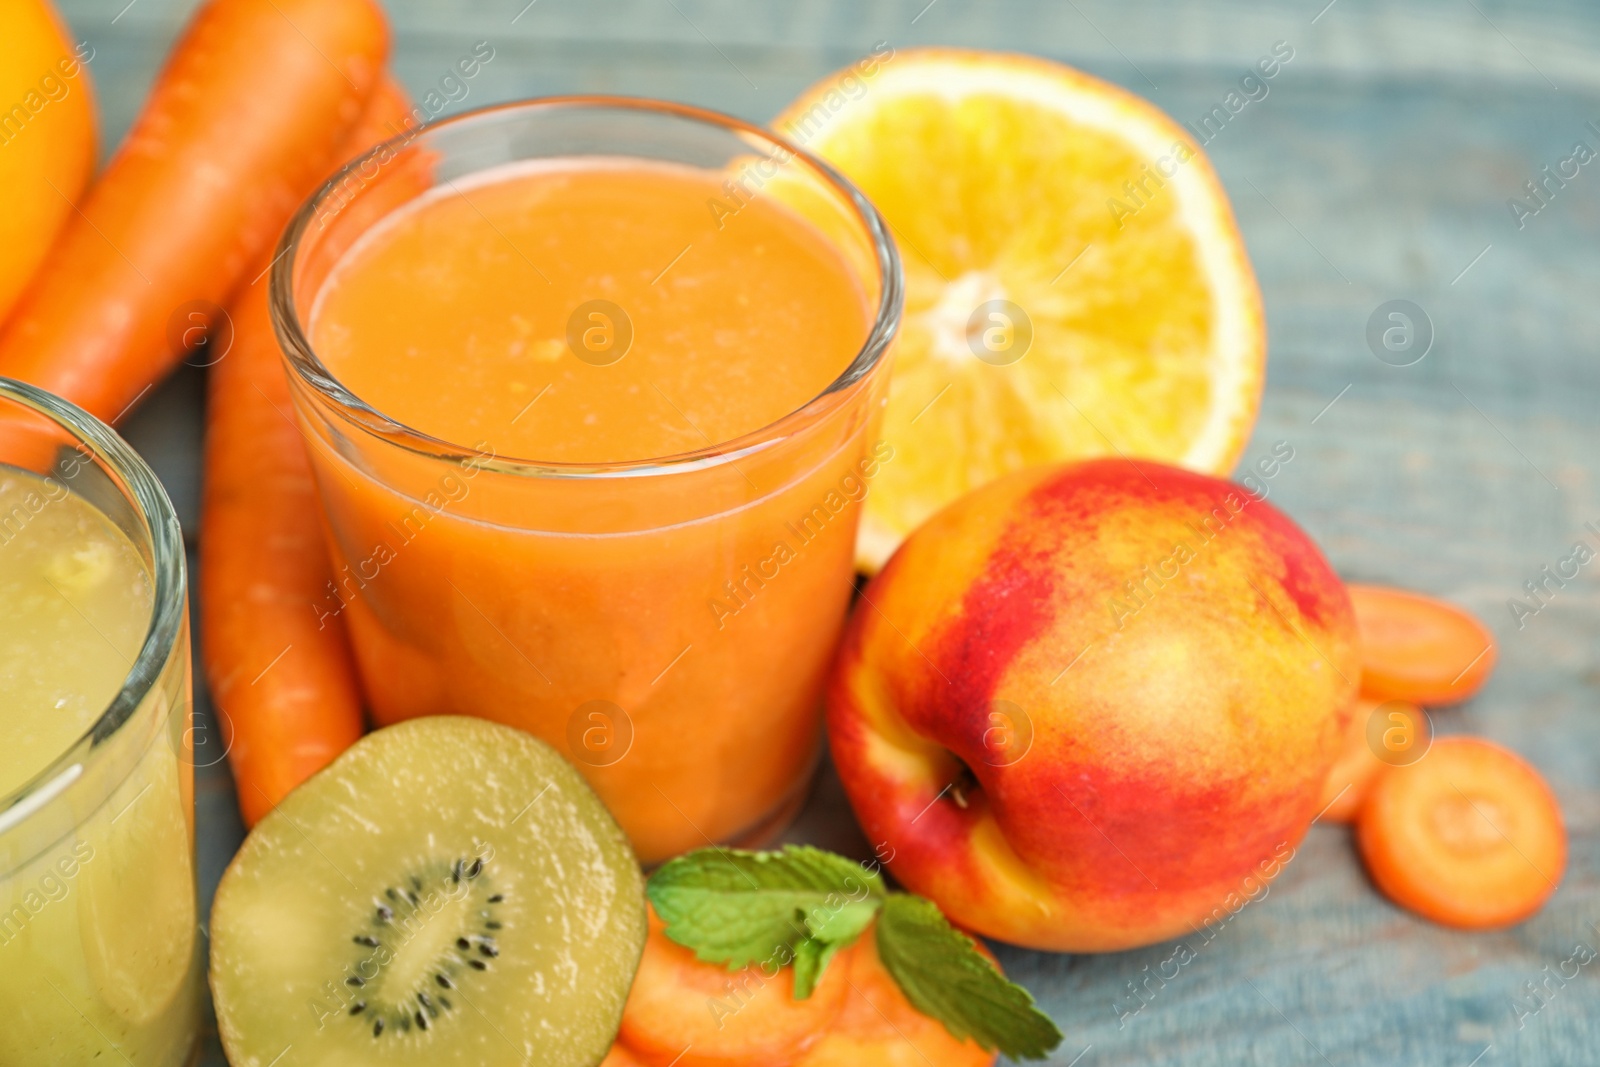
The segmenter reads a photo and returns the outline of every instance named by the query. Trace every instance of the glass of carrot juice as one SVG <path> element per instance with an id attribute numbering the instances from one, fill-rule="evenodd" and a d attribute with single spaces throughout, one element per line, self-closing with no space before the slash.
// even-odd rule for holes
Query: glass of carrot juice
<path id="1" fill-rule="evenodd" d="M 835 172 L 774 135 L 739 120 L 684 106 L 622 98 L 555 98 L 488 108 L 404 134 L 347 167 L 292 222 L 272 278 L 273 312 L 321 494 L 336 573 L 323 602 L 306 606 L 327 624 L 347 624 L 373 714 L 380 723 L 440 712 L 479 715 L 523 728 L 559 747 L 589 778 L 648 864 L 709 842 L 751 843 L 774 834 L 799 807 L 820 750 L 819 690 L 851 596 L 858 504 L 893 451 L 875 437 L 903 295 L 897 253 L 876 210 Z"/>
<path id="2" fill-rule="evenodd" d="M 0 1063 L 31 1067 L 96 1063 L 170 1067 L 189 1062 L 198 1035 L 201 975 L 195 889 L 190 675 L 183 541 L 169 501 L 152 472 L 120 438 L 89 414 L 31 386 L 0 377 L 0 686 L 0 965 L 0 996 L 7 1018 L 0 1030 Z"/>

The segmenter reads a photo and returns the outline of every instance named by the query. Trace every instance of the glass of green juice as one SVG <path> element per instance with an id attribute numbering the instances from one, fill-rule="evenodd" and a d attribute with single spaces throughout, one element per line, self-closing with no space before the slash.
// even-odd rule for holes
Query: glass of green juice
<path id="1" fill-rule="evenodd" d="M 183 541 L 171 504 L 151 470 L 109 427 L 63 400 L 21 383 L 0 377 L 0 991 L 0 1064 L 10 1067 L 87 1064 L 175 1067 L 193 1060 L 199 1026 L 201 965 L 195 879 L 190 664 Z"/>

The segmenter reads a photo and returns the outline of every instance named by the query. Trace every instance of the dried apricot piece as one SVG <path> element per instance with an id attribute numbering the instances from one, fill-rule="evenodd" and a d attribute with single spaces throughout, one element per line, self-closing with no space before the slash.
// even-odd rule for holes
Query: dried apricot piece
<path id="1" fill-rule="evenodd" d="M 915 1010 L 879 959 L 872 930 L 868 932 L 850 949 L 849 988 L 845 995 L 844 1007 L 828 1032 L 795 1067 L 859 1067 L 868 1063 L 878 1067 L 988 1067 L 995 1062 L 996 1054 L 984 1051 L 974 1040 L 957 1041 L 942 1023 Z M 979 951 L 993 958 L 979 942 Z"/>
<path id="2" fill-rule="evenodd" d="M 644 952 L 623 1015 L 619 1040 L 636 1058 L 656 1067 L 728 1067 L 759 1064 L 763 1067 L 784 1067 L 795 1062 L 834 1023 L 848 989 L 846 961 L 836 956 L 807 1000 L 793 999 L 793 970 L 778 953 L 767 967 L 757 964 L 735 971 L 697 959 L 693 951 L 670 940 L 652 908 Z"/>

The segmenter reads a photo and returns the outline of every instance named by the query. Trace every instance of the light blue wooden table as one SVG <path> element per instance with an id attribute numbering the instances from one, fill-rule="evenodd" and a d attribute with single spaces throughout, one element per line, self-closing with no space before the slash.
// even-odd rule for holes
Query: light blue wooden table
<path id="1" fill-rule="evenodd" d="M 1587 967 L 1530 1016 L 1524 987 L 1571 955 L 1576 942 L 1600 948 L 1600 568 L 1587 568 L 1519 627 L 1507 603 L 1578 540 L 1600 547 L 1583 523 L 1600 520 L 1600 162 L 1583 168 L 1520 226 L 1506 202 L 1581 140 L 1599 150 L 1600 9 L 1586 0 L 1453 0 L 1140 3 L 1092 0 L 739 3 L 702 0 L 389 0 L 398 33 L 395 67 L 414 92 L 426 91 L 474 41 L 489 40 L 497 53 L 457 108 L 553 92 L 605 91 L 675 98 L 764 121 L 812 79 L 887 40 L 897 47 L 932 43 L 1026 50 L 1075 64 L 1152 98 L 1182 120 L 1197 121 L 1279 40 L 1295 51 L 1265 98 L 1248 104 L 1208 145 L 1233 200 L 1264 286 L 1271 336 L 1268 389 L 1250 458 L 1286 440 L 1295 457 L 1271 484 L 1272 497 L 1319 540 L 1345 576 L 1403 584 L 1455 598 L 1483 614 L 1502 640 L 1502 666 L 1477 701 L 1435 717 L 1440 730 L 1481 732 L 1523 752 L 1549 776 L 1571 824 L 1572 866 L 1551 905 L 1521 928 L 1483 935 L 1446 931 L 1392 908 L 1370 888 L 1342 829 L 1316 827 L 1268 898 L 1245 909 L 1136 1015 L 1128 985 L 1171 954 L 1171 946 L 1091 958 L 1000 950 L 1006 969 L 1031 988 L 1067 1033 L 1058 1064 L 1485 1067 L 1600 1064 L 1600 978 Z M 75 31 L 92 42 L 108 145 L 122 134 L 190 0 L 65 0 Z M 162 474 L 193 536 L 203 384 L 194 371 L 172 381 L 138 412 L 126 432 Z M 225 763 L 204 769 L 199 790 L 202 882 L 207 897 L 241 836 Z M 1380 363 L 1364 340 L 1369 316 L 1394 298 L 1420 304 L 1435 330 L 1431 352 L 1408 368 Z M 824 778 L 795 835 L 850 851 L 862 847 L 835 784 Z"/>

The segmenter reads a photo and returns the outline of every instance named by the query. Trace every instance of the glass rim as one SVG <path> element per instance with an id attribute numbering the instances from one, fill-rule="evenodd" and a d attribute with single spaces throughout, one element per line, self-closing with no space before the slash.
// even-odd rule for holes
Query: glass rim
<path id="1" fill-rule="evenodd" d="M 864 378 L 881 363 L 899 329 L 905 294 L 900 257 L 885 220 L 866 196 L 827 163 L 772 130 L 714 110 L 651 98 L 605 94 L 569 94 L 524 99 L 476 108 L 411 128 L 359 155 L 337 171 L 297 211 L 281 236 L 271 268 L 268 295 L 272 322 L 283 353 L 296 378 L 348 420 L 369 433 L 427 458 L 472 462 L 475 467 L 504 473 L 562 478 L 612 478 L 671 474 L 725 465 L 761 451 L 785 437 L 788 428 Z M 585 108 L 653 113 L 714 126 L 788 152 L 819 175 L 849 205 L 871 244 L 873 259 L 881 279 L 879 298 L 865 341 L 841 374 L 820 392 L 777 420 L 729 440 L 684 453 L 609 463 L 577 463 L 499 456 L 428 434 L 381 413 L 352 392 L 329 371 L 311 345 L 296 304 L 293 279 L 302 243 L 312 222 L 351 173 L 433 131 L 507 114 Z"/>
<path id="2" fill-rule="evenodd" d="M 0 837 L 16 828 L 79 778 L 96 747 L 117 734 L 133 717 L 160 678 L 177 645 L 185 619 L 186 561 L 180 525 L 165 488 L 142 457 L 111 427 L 83 409 L 47 391 L 15 379 L 0 377 L 0 400 L 14 402 L 45 417 L 64 430 L 80 449 L 87 448 L 122 484 L 130 494 L 149 537 L 154 594 L 150 622 L 139 651 L 117 693 L 84 734 L 45 767 L 8 793 L 0 793 Z"/>

